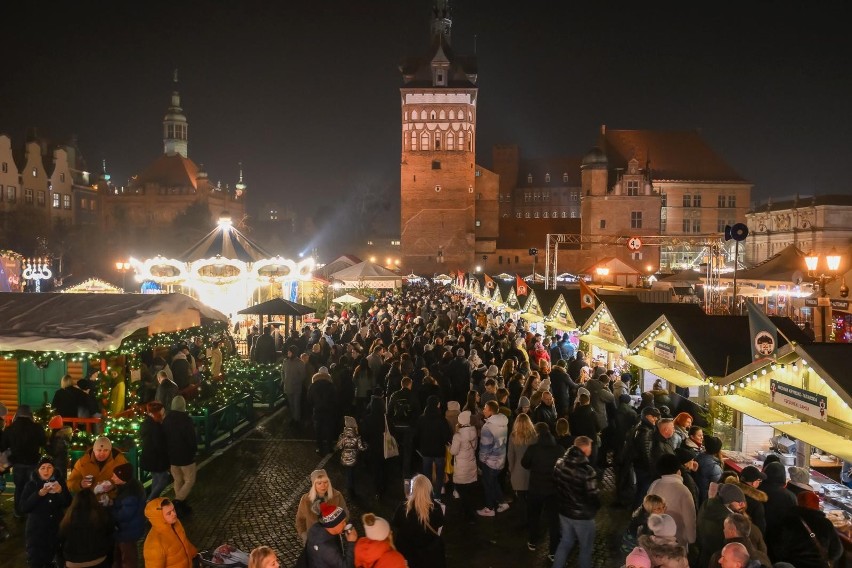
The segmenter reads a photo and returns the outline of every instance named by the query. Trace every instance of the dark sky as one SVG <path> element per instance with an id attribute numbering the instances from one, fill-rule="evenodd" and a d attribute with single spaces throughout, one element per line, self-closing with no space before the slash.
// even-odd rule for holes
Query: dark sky
<path id="1" fill-rule="evenodd" d="M 161 153 L 161 119 L 168 105 L 173 67 L 179 68 L 182 103 L 190 124 L 189 157 L 205 166 L 211 179 L 233 184 L 242 160 L 253 207 L 274 196 L 308 213 L 323 204 L 347 203 L 345 197 L 363 186 L 398 187 L 400 59 L 428 49 L 431 0 L 264 2 L 185 1 L 18 3 L 25 14 L 3 28 L 8 55 L 0 84 L 0 129 L 21 145 L 27 126 L 62 140 L 74 132 L 92 170 L 105 157 L 114 180 L 121 183 Z M 493 143 L 518 143 L 527 157 L 582 153 L 594 144 L 601 123 L 616 129 L 700 129 L 711 146 L 756 187 L 752 198 L 820 193 L 850 193 L 846 172 L 852 153 L 852 83 L 846 13 L 841 2 L 801 3 L 740 2 L 736 3 L 454 0 L 453 46 L 458 53 L 478 52 L 480 76 L 478 162 L 489 167 Z"/>

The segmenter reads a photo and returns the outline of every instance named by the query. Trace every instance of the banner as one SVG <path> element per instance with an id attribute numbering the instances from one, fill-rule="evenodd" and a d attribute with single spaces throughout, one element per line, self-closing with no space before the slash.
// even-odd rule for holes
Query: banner
<path id="1" fill-rule="evenodd" d="M 777 328 L 761 310 L 750 300 L 746 299 L 745 301 L 748 311 L 750 334 L 750 342 L 753 360 L 764 359 L 771 359 L 776 356 L 778 345 Z"/>
<path id="2" fill-rule="evenodd" d="M 494 289 L 496 285 L 494 280 L 489 276 L 486 274 L 484 275 L 485 285 L 486 289 L 490 290 Z"/>
<path id="3" fill-rule="evenodd" d="M 827 421 L 827 397 L 772 379 L 770 381 L 770 393 L 771 401 L 777 404 L 788 407 L 800 413 Z"/>
<path id="4" fill-rule="evenodd" d="M 516 296 L 527 296 L 529 293 L 529 287 L 522 278 L 518 275 L 516 275 Z"/>
<path id="5" fill-rule="evenodd" d="M 593 292 L 589 286 L 581 279 L 579 280 L 580 298 L 580 302 L 581 308 L 586 308 L 595 309 L 595 296 Z"/>

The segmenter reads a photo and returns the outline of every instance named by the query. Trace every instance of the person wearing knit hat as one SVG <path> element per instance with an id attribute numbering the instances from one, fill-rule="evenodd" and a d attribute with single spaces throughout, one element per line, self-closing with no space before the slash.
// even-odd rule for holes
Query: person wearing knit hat
<path id="1" fill-rule="evenodd" d="M 490 378 L 497 377 L 499 374 L 499 370 L 497 366 L 493 364 L 491 364 L 488 368 L 485 374 L 485 377 Z"/>
<path id="2" fill-rule="evenodd" d="M 93 488 L 99 488 L 99 491 L 108 493 L 110 499 L 114 498 L 115 492 L 111 479 L 113 475 L 114 468 L 128 462 L 123 453 L 113 447 L 112 442 L 106 436 L 100 436 L 95 441 L 92 448 L 74 463 L 74 467 L 68 476 L 68 488 L 74 494 L 82 489 Z"/>
<path id="3" fill-rule="evenodd" d="M 14 512 L 16 516 L 22 516 L 21 509 L 22 504 L 21 499 L 23 489 L 34 472 L 41 453 L 41 448 L 46 445 L 46 436 L 43 426 L 33 421 L 31 408 L 26 405 L 20 405 L 15 414 L 15 418 L 3 434 L 3 449 L 9 449 L 8 460 L 12 467 L 12 474 L 15 485 L 14 500 Z"/>
<path id="4" fill-rule="evenodd" d="M 655 536 L 665 538 L 671 538 L 676 536 L 677 530 L 677 524 L 672 516 L 668 514 L 653 514 L 648 517 L 647 526 Z"/>
<path id="5" fill-rule="evenodd" d="M 320 508 L 320 514 L 317 521 L 308 529 L 305 548 L 307 566 L 317 567 L 332 566 L 354 566 L 354 554 L 355 544 L 358 539 L 358 534 L 354 527 L 346 524 L 347 515 L 343 508 L 329 503 L 321 503 Z M 347 531 L 346 526 L 351 527 Z"/>
<path id="6" fill-rule="evenodd" d="M 549 378 L 544 378 L 541 382 L 537 390 L 541 392 L 550 391 L 551 387 L 551 382 Z"/>
<path id="7" fill-rule="evenodd" d="M 525 396 L 521 396 L 519 399 L 518 406 L 516 412 L 519 413 L 528 413 L 530 409 L 531 403 L 529 398 Z"/>
<path id="8" fill-rule="evenodd" d="M 652 534 L 641 535 L 638 540 L 639 546 L 647 553 L 651 566 L 681 567 L 687 568 L 686 548 L 677 539 L 678 526 L 675 520 L 670 514 L 652 514 L 649 518 L 647 524 Z"/>
<path id="9" fill-rule="evenodd" d="M 809 482 L 810 482 L 810 476 L 807 469 L 794 466 L 788 467 L 789 481 L 787 484 L 787 489 L 797 495 L 803 491 L 813 491 L 813 489 Z"/>
<path id="10" fill-rule="evenodd" d="M 320 506 L 325 503 L 341 507 L 345 512 L 349 510 L 345 498 L 341 492 L 333 488 L 327 473 L 325 469 L 317 469 L 310 473 L 310 490 L 302 495 L 297 510 L 295 521 L 296 532 L 304 542 L 310 527 L 318 521 L 321 515 Z"/>
<path id="11" fill-rule="evenodd" d="M 625 568 L 652 568 L 651 560 L 643 548 L 636 546 L 627 556 L 625 562 Z"/>
<path id="12" fill-rule="evenodd" d="M 171 411 L 166 414 L 162 424 L 168 453 L 170 468 L 175 496 L 173 502 L 179 517 L 185 517 L 193 511 L 186 501 L 196 481 L 197 467 L 195 460 L 198 448 L 195 426 L 192 419 L 185 410 L 186 403 L 184 398 L 179 395 L 172 400 Z"/>
<path id="13" fill-rule="evenodd" d="M 344 476 L 346 483 L 346 490 L 351 499 L 356 496 L 355 481 L 355 468 L 358 461 L 358 453 L 365 451 L 367 448 L 363 441 L 358 429 L 357 421 L 351 416 L 344 416 L 344 427 L 339 437 L 335 447 L 341 450 L 340 457 L 340 462 L 344 470 Z"/>
<path id="14" fill-rule="evenodd" d="M 115 524 L 113 558 L 116 566 L 133 566 L 137 556 L 137 542 L 144 534 L 146 529 L 145 516 L 146 497 L 145 490 L 140 481 L 134 478 L 133 469 L 130 463 L 123 463 L 114 468 L 111 481 L 115 488 L 115 496 L 112 501 L 111 508 L 112 517 Z"/>
<path id="15" fill-rule="evenodd" d="M 734 484 L 728 483 L 720 484 L 717 494 L 722 503 L 726 505 L 737 504 L 741 504 L 745 505 L 745 496 L 741 488 Z"/>
<path id="16" fill-rule="evenodd" d="M 355 567 L 405 568 L 407 564 L 402 554 L 395 549 L 392 538 L 390 525 L 386 520 L 370 512 L 362 516 L 365 535 L 356 542 L 354 552 Z"/>
<path id="17" fill-rule="evenodd" d="M 186 401 L 184 397 L 179 395 L 172 398 L 170 410 L 174 411 L 185 412 L 186 410 Z"/>
<path id="18" fill-rule="evenodd" d="M 52 459 L 49 455 L 44 455 L 37 461 L 37 466 L 22 490 L 21 512 L 27 515 L 25 536 L 26 540 L 27 565 L 33 567 L 51 566 L 59 546 L 59 523 L 62 518 L 62 511 L 71 503 L 71 496 L 62 478 L 56 475 Z"/>

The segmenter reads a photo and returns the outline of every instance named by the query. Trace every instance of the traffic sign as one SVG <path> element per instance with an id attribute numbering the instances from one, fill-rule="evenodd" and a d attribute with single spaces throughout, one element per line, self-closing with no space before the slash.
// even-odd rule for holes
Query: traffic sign
<path id="1" fill-rule="evenodd" d="M 633 251 L 638 251 L 642 245 L 642 240 L 638 237 L 633 237 L 628 240 L 627 245 L 628 248 Z"/>

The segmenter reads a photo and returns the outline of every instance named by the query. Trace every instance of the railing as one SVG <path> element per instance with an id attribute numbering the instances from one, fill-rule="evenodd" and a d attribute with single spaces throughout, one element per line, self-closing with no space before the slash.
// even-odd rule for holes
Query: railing
<path id="1" fill-rule="evenodd" d="M 286 398 L 283 392 L 280 378 L 273 377 L 263 380 L 253 381 L 253 402 L 262 406 L 268 406 L 269 410 L 286 403 Z"/>
<path id="2" fill-rule="evenodd" d="M 254 421 L 253 394 L 246 393 L 233 402 L 211 412 L 206 408 L 202 408 L 202 415 L 191 417 L 195 425 L 199 440 L 197 444 L 207 450 L 221 442 L 231 440 L 236 430 Z"/>

